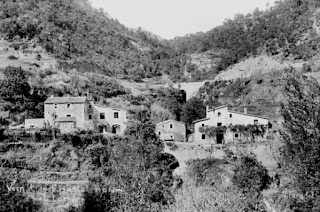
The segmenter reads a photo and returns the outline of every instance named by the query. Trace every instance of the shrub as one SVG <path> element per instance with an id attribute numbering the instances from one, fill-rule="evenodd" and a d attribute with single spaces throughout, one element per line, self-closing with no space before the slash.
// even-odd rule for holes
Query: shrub
<path id="1" fill-rule="evenodd" d="M 240 189 L 245 193 L 260 193 L 262 190 L 267 189 L 271 182 L 267 169 L 259 162 L 257 160 L 255 157 L 250 155 L 251 156 L 240 156 L 234 170 L 234 175 L 232 178 L 232 182 Z"/>
<path id="2" fill-rule="evenodd" d="M 6 178 L 2 176 L 0 176 L 0 211 L 8 211 L 17 212 L 15 211 L 24 212 L 33 212 L 40 211 L 40 209 L 41 205 L 37 202 L 33 201 L 32 199 L 28 198 L 21 193 L 22 192 L 12 191 L 8 191 L 7 186 L 7 185 L 11 185 L 12 181 L 12 179 Z M 21 185 L 18 186 L 21 187 Z"/>
<path id="3" fill-rule="evenodd" d="M 7 57 L 9 58 L 7 59 L 12 60 L 17 60 L 18 58 L 13 55 L 11 55 Z"/>
<path id="4" fill-rule="evenodd" d="M 168 142 L 166 143 L 170 150 L 170 151 L 174 151 L 178 149 L 178 147 L 176 143 L 172 142 Z"/>
<path id="5" fill-rule="evenodd" d="M 177 191 L 175 195 L 175 203 L 169 206 L 169 207 L 165 212 L 177 211 L 178 212 L 186 211 L 194 212 L 192 211 L 215 212 L 232 212 L 236 211 L 259 212 L 265 212 L 263 200 L 262 202 L 261 199 L 254 199 L 245 197 L 241 191 L 235 186 L 225 188 L 219 186 L 197 186 L 189 179 L 186 181 L 184 181 L 182 188 Z"/>
<path id="6" fill-rule="evenodd" d="M 188 168 L 187 173 L 197 184 L 197 185 L 206 184 L 214 184 L 216 180 L 217 181 L 222 182 L 222 175 L 224 171 L 224 169 L 220 166 L 228 163 L 226 160 L 222 159 L 211 158 L 207 158 L 205 159 L 198 159 L 187 161 Z"/>
<path id="7" fill-rule="evenodd" d="M 102 144 L 107 144 L 109 140 L 107 138 L 100 134 L 96 134 L 92 131 L 88 130 L 90 131 L 81 130 L 83 131 L 78 131 L 73 133 L 63 134 L 61 138 L 64 141 L 67 143 L 72 144 L 73 147 L 83 148 L 91 144 L 101 143 Z"/>
<path id="8" fill-rule="evenodd" d="M 28 43 L 23 43 L 21 47 L 22 47 L 23 50 L 29 48 L 29 47 Z"/>
<path id="9" fill-rule="evenodd" d="M 9 46 L 13 48 L 16 50 L 18 50 L 19 49 L 21 44 L 19 43 L 14 43 Z"/>
<path id="10" fill-rule="evenodd" d="M 39 60 L 37 61 L 41 60 L 42 56 L 41 58 L 41 54 L 38 53 L 36 56 L 36 60 Z"/>

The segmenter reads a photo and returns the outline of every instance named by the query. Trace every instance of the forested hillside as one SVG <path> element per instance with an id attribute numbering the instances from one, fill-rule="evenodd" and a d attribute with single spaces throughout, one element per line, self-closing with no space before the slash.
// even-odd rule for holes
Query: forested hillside
<path id="1" fill-rule="evenodd" d="M 315 11 L 320 6 L 320 2 L 316 0 L 283 0 L 281 1 L 276 1 L 274 6 L 265 11 L 261 11 L 257 9 L 251 13 L 247 14 L 238 14 L 232 19 L 228 19 L 220 26 L 216 27 L 205 33 L 199 33 L 190 35 L 183 37 L 178 37 L 170 41 L 172 46 L 182 52 L 186 53 L 213 51 L 221 51 L 221 55 L 222 59 L 217 70 L 224 70 L 229 66 L 251 56 L 255 56 L 261 54 L 276 55 L 280 55 L 285 59 L 300 59 L 307 60 L 311 58 L 319 52 L 319 36 L 317 36 L 318 30 L 316 22 L 319 16 Z"/>
<path id="2" fill-rule="evenodd" d="M 28 1 L 24 0 L 0 1 L 0 32 L 6 40 L 21 44 L 19 48 L 23 48 L 23 44 L 28 40 L 41 45 L 44 49 L 62 62 L 68 62 L 72 64 L 89 64 L 97 70 L 101 73 L 109 76 L 128 77 L 136 79 L 161 75 L 163 73 L 173 73 L 183 66 L 183 61 L 178 54 L 169 48 L 163 45 L 149 33 L 142 30 L 130 30 L 116 20 L 111 18 L 102 9 L 98 10 L 93 8 L 87 0 L 57 0 L 53 1 L 45 0 L 41 1 L 37 0 Z M 93 71 L 89 69 L 85 71 Z"/>

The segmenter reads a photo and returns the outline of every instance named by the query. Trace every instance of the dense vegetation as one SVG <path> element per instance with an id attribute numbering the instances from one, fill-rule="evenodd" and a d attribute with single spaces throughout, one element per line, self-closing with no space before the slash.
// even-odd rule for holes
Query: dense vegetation
<path id="1" fill-rule="evenodd" d="M 1 176 L 0 179 L 0 211 L 25 212 L 33 212 L 40 211 L 41 205 L 37 202 L 27 197 L 26 197 L 24 193 L 20 191 L 12 190 L 8 191 L 8 187 L 17 187 L 17 186 L 21 187 L 25 182 L 18 182 L 13 180 L 6 176 Z"/>
<path id="2" fill-rule="evenodd" d="M 249 56 L 257 55 L 261 53 L 266 53 L 270 55 L 276 55 L 281 53 L 285 57 L 291 57 L 297 59 L 309 59 L 316 54 L 319 48 L 319 39 L 315 31 L 312 27 L 313 21 L 313 15 L 314 9 L 320 6 L 319 2 L 315 0 L 284 0 L 282 1 L 276 1 L 274 6 L 265 11 L 259 11 L 258 9 L 253 12 L 246 15 L 242 14 L 238 14 L 232 19 L 228 19 L 220 26 L 214 28 L 206 33 L 199 33 L 183 37 L 179 37 L 172 40 L 171 44 L 182 52 L 201 52 L 210 51 L 219 53 L 223 59 L 219 65 L 219 70 L 224 70 L 229 66 Z M 299 42 L 306 34 L 309 38 Z"/>
<path id="3" fill-rule="evenodd" d="M 315 79 L 306 79 L 302 76 L 298 77 L 294 77 L 289 79 L 285 87 L 286 98 L 287 102 L 282 107 L 282 111 L 284 119 L 283 128 L 281 135 L 285 145 L 282 152 L 282 156 L 284 168 L 285 177 L 291 180 L 283 184 L 284 192 L 289 191 L 289 200 L 291 208 L 297 211 L 319 211 L 320 207 L 320 189 L 319 185 L 320 179 L 320 145 L 319 141 L 320 133 L 319 117 L 320 99 L 320 85 Z"/>
<path id="4" fill-rule="evenodd" d="M 161 75 L 163 73 L 171 73 L 174 80 L 179 79 L 185 60 L 171 49 L 163 45 L 149 34 L 141 30 L 134 31 L 128 29 L 116 20 L 109 18 L 108 14 L 102 10 L 93 9 L 88 0 L 70 0 L 40 1 L 36 0 L 32 1 L 21 0 L 15 1 L 0 1 L 0 33 L 8 40 L 16 42 L 15 49 L 24 48 L 24 42 L 30 40 L 39 44 L 61 61 L 70 60 L 74 61 L 74 64 L 90 64 L 91 69 L 96 65 L 101 74 L 123 77 L 140 80 L 141 78 Z"/>

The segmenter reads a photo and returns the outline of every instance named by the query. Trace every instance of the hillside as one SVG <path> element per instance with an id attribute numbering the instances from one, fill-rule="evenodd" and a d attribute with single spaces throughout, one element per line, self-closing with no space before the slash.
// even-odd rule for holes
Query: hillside
<path id="1" fill-rule="evenodd" d="M 284 101 L 283 86 L 289 76 L 300 75 L 311 76 L 319 80 L 319 58 L 320 48 L 318 44 L 320 40 L 319 29 L 320 5 L 319 1 L 305 0 L 284 0 L 276 2 L 274 6 L 265 11 L 256 10 L 248 14 L 238 14 L 232 19 L 228 19 L 221 25 L 205 33 L 198 33 L 176 38 L 169 41 L 169 45 L 190 57 L 190 61 L 194 64 L 193 75 L 197 75 L 199 79 L 212 80 L 206 82 L 204 86 L 199 90 L 197 96 L 212 106 L 218 106 L 227 104 L 234 110 L 243 111 L 243 107 L 248 107 L 249 112 L 269 118 L 276 127 L 281 120 L 280 106 Z M 191 72 L 188 76 L 192 76 Z"/>
<path id="2" fill-rule="evenodd" d="M 248 14 L 238 14 L 232 19 L 228 19 L 220 26 L 216 27 L 205 33 L 200 33 L 189 35 L 185 37 L 177 37 L 169 42 L 174 48 L 184 52 L 191 53 L 196 52 L 200 53 L 215 50 L 224 51 L 226 54 L 221 55 L 222 59 L 218 68 L 221 72 L 231 65 L 237 63 L 246 58 L 252 56 L 256 56 L 262 54 L 273 55 L 278 55 L 285 59 L 301 59 L 306 61 L 310 59 L 319 52 L 318 41 L 319 41 L 318 30 L 318 13 L 317 9 L 320 5 L 319 1 L 307 0 L 285 0 L 281 1 L 277 1 L 273 7 L 265 11 L 256 10 Z"/>
<path id="3" fill-rule="evenodd" d="M 102 10 L 94 9 L 87 0 L 48 1 L 27 1 L 21 0 L 15 1 L 0 1 L 0 33 L 5 40 L 16 43 L 16 48 L 25 48 L 25 43 L 30 42 L 40 45 L 43 49 L 60 63 L 71 69 L 83 67 L 80 72 L 96 72 L 104 75 L 139 80 L 146 77 L 158 76 L 164 73 L 175 75 L 176 69 L 183 66 L 181 58 L 177 53 L 170 48 L 164 45 L 152 34 L 139 29 L 137 30 L 130 30 L 116 20 L 111 18 Z"/>

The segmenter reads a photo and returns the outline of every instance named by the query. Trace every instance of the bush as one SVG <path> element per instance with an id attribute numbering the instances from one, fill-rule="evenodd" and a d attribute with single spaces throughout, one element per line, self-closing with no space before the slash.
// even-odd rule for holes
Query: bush
<path id="1" fill-rule="evenodd" d="M 192 211 L 215 212 L 233 212 L 237 211 L 256 212 L 265 212 L 264 208 L 264 204 L 262 200 L 258 199 L 247 198 L 243 194 L 238 188 L 234 186 L 225 188 L 219 186 L 195 186 L 193 182 L 188 179 L 187 181 L 184 181 L 182 188 L 177 191 L 175 195 L 175 203 L 171 205 L 165 212 L 170 212 L 175 211 L 179 212 L 186 211 L 194 212 Z"/>
<path id="2" fill-rule="evenodd" d="M 176 143 L 172 142 L 168 142 L 166 143 L 170 150 L 170 151 L 174 151 L 178 149 L 178 147 Z"/>
<path id="3" fill-rule="evenodd" d="M 37 202 L 36 202 L 29 198 L 23 195 L 23 193 L 15 191 L 8 191 L 7 186 L 7 185 L 11 185 L 13 179 L 5 178 L 1 176 L 0 177 L 0 211 L 25 212 L 33 212 L 40 211 L 41 205 Z M 23 185 L 19 185 L 20 188 Z M 16 186 L 18 185 L 13 185 Z"/>
<path id="4" fill-rule="evenodd" d="M 7 59 L 12 60 L 17 60 L 18 58 L 13 55 L 11 55 L 7 57 L 9 58 Z"/>
<path id="5" fill-rule="evenodd" d="M 267 169 L 259 162 L 257 160 L 254 156 L 240 156 L 237 164 L 234 170 L 234 175 L 232 179 L 232 182 L 240 189 L 245 193 L 260 193 L 262 190 L 267 189 L 271 182 L 271 178 L 269 177 Z"/>
<path id="6" fill-rule="evenodd" d="M 36 56 L 36 60 L 39 60 L 37 61 L 41 60 L 42 56 L 41 58 L 41 54 L 38 53 Z"/>
<path id="7" fill-rule="evenodd" d="M 18 50 L 19 49 L 21 44 L 19 43 L 14 43 L 9 46 L 13 48 L 16 50 Z"/>
<path id="8" fill-rule="evenodd" d="M 198 159 L 187 161 L 188 168 L 187 173 L 197 184 L 198 185 L 205 184 L 209 184 L 213 185 L 214 183 L 218 181 L 219 185 L 222 181 L 222 177 L 224 170 L 221 166 L 229 163 L 226 160 L 222 159 L 211 158 L 207 158 L 205 159 Z"/>
<path id="9" fill-rule="evenodd" d="M 103 144 L 107 144 L 109 140 L 107 138 L 100 134 L 96 134 L 92 131 L 88 130 L 90 131 L 81 130 L 83 131 L 78 131 L 73 133 L 63 134 L 61 138 L 61 139 L 67 143 L 72 144 L 73 147 L 76 147 L 81 148 L 86 147 L 91 144 L 95 144 L 99 143 Z"/>

